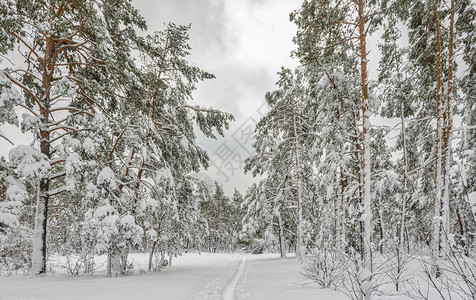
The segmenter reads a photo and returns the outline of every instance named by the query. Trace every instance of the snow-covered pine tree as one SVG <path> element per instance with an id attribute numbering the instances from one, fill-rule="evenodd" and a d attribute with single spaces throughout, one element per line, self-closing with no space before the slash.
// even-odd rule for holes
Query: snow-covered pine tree
<path id="1" fill-rule="evenodd" d="M 308 151 L 315 137 L 310 128 L 308 110 L 309 104 L 305 92 L 305 83 L 303 77 L 303 73 L 298 70 L 294 73 L 288 69 L 282 68 L 279 77 L 277 90 L 266 94 L 266 98 L 271 110 L 260 120 L 255 129 L 257 142 L 253 146 L 256 150 L 257 154 L 247 159 L 245 163 L 245 170 L 252 170 L 254 174 L 266 175 L 268 177 L 262 184 L 274 184 L 265 189 L 275 190 L 273 211 L 279 222 L 282 223 L 282 211 L 294 207 L 296 214 L 292 217 L 295 221 L 296 231 L 296 257 L 302 263 L 305 250 L 304 233 L 304 209 L 307 200 L 312 179 L 311 175 L 312 154 Z M 283 238 L 283 227 L 279 224 L 281 241 Z M 257 194 L 259 198 L 268 196 Z"/>
<path id="2" fill-rule="evenodd" d="M 19 5 L 14 1 L 7 1 L 2 4 L 0 34 L 2 38 L 1 49 L 3 53 L 15 53 L 24 59 L 25 63 L 12 62 L 13 65 L 2 70 L 2 83 L 6 79 L 24 94 L 18 106 L 23 110 L 22 130 L 32 132 L 37 142 L 32 146 L 17 146 L 10 153 L 10 161 L 16 165 L 16 171 L 21 177 L 35 180 L 38 190 L 31 274 L 40 274 L 45 272 L 46 254 L 46 230 L 48 215 L 48 204 L 51 199 L 60 193 L 74 188 L 73 169 L 83 163 L 77 151 L 85 147 L 84 142 L 91 128 L 90 122 L 96 120 L 106 107 L 113 107 L 113 102 L 106 105 L 104 101 L 115 99 L 114 95 L 118 80 L 106 80 L 107 74 L 117 75 L 117 70 L 122 70 L 129 65 L 127 54 L 117 55 L 135 36 L 135 26 L 144 30 L 146 24 L 129 2 L 124 0 L 109 5 L 108 1 L 94 2 L 72 1 L 26 1 Z M 66 179 L 67 185 L 59 183 Z M 94 97 L 100 93 L 103 97 Z"/>

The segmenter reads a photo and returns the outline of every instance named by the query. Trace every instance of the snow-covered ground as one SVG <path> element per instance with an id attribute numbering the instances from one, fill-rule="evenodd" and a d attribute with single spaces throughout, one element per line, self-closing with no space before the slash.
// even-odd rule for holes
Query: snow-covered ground
<path id="1" fill-rule="evenodd" d="M 65 265 L 64 256 L 51 259 L 48 265 L 49 274 L 45 276 L 33 277 L 12 276 L 8 277 L 0 277 L 0 300 L 58 300 L 93 299 L 108 300 L 134 299 L 195 300 L 268 300 L 343 300 L 348 298 L 344 293 L 330 289 L 323 289 L 301 275 L 303 265 L 299 264 L 294 258 L 281 259 L 278 254 L 232 254 L 188 253 L 173 259 L 173 265 L 158 272 L 143 272 L 147 267 L 148 256 L 144 254 L 129 254 L 129 260 L 134 264 L 134 274 L 117 277 L 105 277 L 105 256 L 98 256 L 95 261 L 99 267 L 94 276 L 71 277 L 65 276 L 60 265 Z M 374 300 L 406 300 L 411 298 L 401 295 L 392 296 L 392 286 L 388 283 L 381 287 L 385 295 L 378 293 L 373 296 Z M 418 263 L 414 261 L 409 266 L 408 272 L 416 274 L 420 272 Z M 430 289 L 428 299 L 440 299 L 436 291 Z M 459 299 L 456 294 L 452 299 Z M 418 280 L 416 276 L 413 280 Z"/>
<path id="2" fill-rule="evenodd" d="M 293 258 L 280 259 L 277 254 L 266 254 L 262 255 L 250 255 L 246 257 L 246 261 L 243 272 L 236 289 L 235 299 L 240 300 L 309 300 L 324 299 L 334 300 L 347 299 L 345 295 L 330 289 L 322 289 L 316 284 L 304 278 L 301 274 L 302 265 Z"/>
<path id="3" fill-rule="evenodd" d="M 253 300 L 282 299 L 346 299 L 345 295 L 329 289 L 321 289 L 316 285 L 303 278 L 300 274 L 301 265 L 291 258 L 282 260 L 275 254 L 252 255 L 248 254 L 226 254 L 192 253 L 174 258 L 172 267 L 163 268 L 163 271 L 111 278 L 101 275 L 78 277 L 57 276 L 51 275 L 36 278 L 22 277 L 0 277 L 0 299 L 7 300 L 86 299 L 98 299 L 105 300 L 130 299 L 205 300 L 222 299 L 226 300 L 237 299 Z M 131 254 L 130 259 L 134 261 L 135 271 L 147 268 L 147 256 L 142 254 Z M 98 262 L 103 261 L 104 257 L 98 257 Z"/>

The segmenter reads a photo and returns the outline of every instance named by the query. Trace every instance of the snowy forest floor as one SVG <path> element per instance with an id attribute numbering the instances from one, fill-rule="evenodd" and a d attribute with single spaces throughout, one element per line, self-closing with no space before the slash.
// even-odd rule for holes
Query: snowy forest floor
<path id="1" fill-rule="evenodd" d="M 263 254 L 259 255 L 243 254 L 229 254 L 189 253 L 173 259 L 173 266 L 165 268 L 161 271 L 110 278 L 100 275 L 103 270 L 98 270 L 98 275 L 78 277 L 66 277 L 57 270 L 59 276 L 51 275 L 36 278 L 12 276 L 8 277 L 0 277 L 0 299 L 7 300 L 86 299 L 99 299 L 103 300 L 114 299 L 130 299 L 205 300 L 222 299 L 226 300 L 237 299 L 249 300 L 258 299 L 264 300 L 271 299 L 346 299 L 345 295 L 329 289 L 322 289 L 305 279 L 300 274 L 301 266 L 295 259 L 291 258 L 281 260 L 277 254 Z M 134 262 L 135 271 L 147 268 L 147 254 L 130 254 L 129 259 Z M 97 257 L 98 264 L 103 261 L 105 257 Z"/>
<path id="2" fill-rule="evenodd" d="M 141 272 L 147 269 L 148 256 L 144 254 L 130 254 L 128 259 L 134 263 L 134 274 L 112 278 L 104 276 L 105 268 L 105 256 L 96 256 L 96 264 L 100 267 L 93 276 L 71 277 L 65 276 L 64 269 L 58 267 L 64 258 L 52 259 L 49 264 L 50 275 L 31 278 L 23 276 L 0 277 L 0 300 L 92 299 L 113 300 L 128 299 L 207 300 L 289 300 L 341 300 L 348 299 L 344 293 L 330 289 L 323 289 L 302 276 L 302 266 L 293 258 L 280 259 L 278 254 L 232 254 L 188 253 L 173 259 L 173 265 L 162 269 L 160 272 Z M 394 300 L 411 299 L 402 295 L 396 296 L 375 295 L 373 299 L 390 299 Z M 429 299 L 440 299 L 435 292 Z"/>

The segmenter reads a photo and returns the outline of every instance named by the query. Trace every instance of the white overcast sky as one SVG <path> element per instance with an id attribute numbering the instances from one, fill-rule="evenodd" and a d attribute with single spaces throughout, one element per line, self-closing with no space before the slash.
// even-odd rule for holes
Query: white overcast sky
<path id="1" fill-rule="evenodd" d="M 267 91 L 273 90 L 280 67 L 297 65 L 290 59 L 290 53 L 293 48 L 292 39 L 297 29 L 289 20 L 289 14 L 300 6 L 301 0 L 163 0 L 157 1 L 147 0 L 135 0 L 134 3 L 148 22 L 148 32 L 164 29 L 164 23 L 171 22 L 184 25 L 191 24 L 190 43 L 192 50 L 190 61 L 201 68 L 214 74 L 217 78 L 200 83 L 194 97 L 197 104 L 213 107 L 234 114 L 236 120 L 226 133 L 225 137 L 212 140 L 199 136 L 200 145 L 208 151 L 211 161 L 211 166 L 199 176 L 208 180 L 215 180 L 223 184 L 226 192 L 231 194 L 235 187 L 242 192 L 255 180 L 249 175 L 244 175 L 242 162 L 252 150 L 249 135 L 261 113 L 266 111 L 264 95 Z"/>

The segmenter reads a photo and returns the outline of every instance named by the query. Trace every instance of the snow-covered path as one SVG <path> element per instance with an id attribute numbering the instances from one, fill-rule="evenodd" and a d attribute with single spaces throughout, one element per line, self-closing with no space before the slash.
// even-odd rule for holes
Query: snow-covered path
<path id="1" fill-rule="evenodd" d="M 279 259 L 276 254 L 253 255 L 227 254 L 203 254 L 188 254 L 174 259 L 173 266 L 158 272 L 111 278 L 100 276 L 84 277 L 48 276 L 36 278 L 14 277 L 0 277 L 0 300 L 39 300 L 97 299 L 104 300 L 134 299 L 199 300 L 249 300 L 258 299 L 262 300 L 271 299 L 275 300 L 284 299 L 346 299 L 344 295 L 330 290 L 323 290 L 313 285 L 302 285 L 305 281 L 300 275 L 300 265 L 293 259 Z M 146 255 L 131 255 L 137 270 L 145 268 Z"/>
<path id="2" fill-rule="evenodd" d="M 223 299 L 226 300 L 234 300 L 236 299 L 235 295 L 236 291 L 236 287 L 238 282 L 241 277 L 243 272 L 246 259 L 246 257 L 242 257 L 242 259 L 233 276 L 229 281 L 225 287 L 224 290 L 223 295 Z"/>

